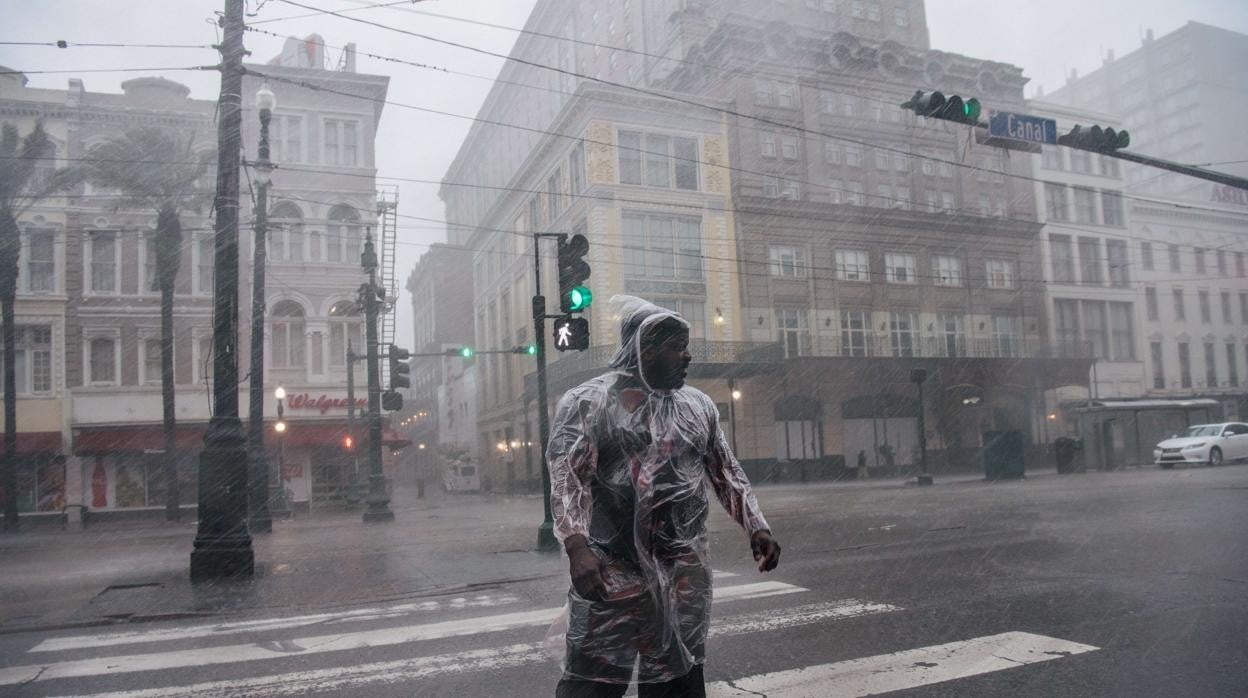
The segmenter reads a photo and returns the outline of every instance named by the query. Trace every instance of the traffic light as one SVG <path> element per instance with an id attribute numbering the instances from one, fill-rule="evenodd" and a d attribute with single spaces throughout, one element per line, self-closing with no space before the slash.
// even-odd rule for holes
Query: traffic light
<path id="1" fill-rule="evenodd" d="M 1085 128 L 1080 125 L 1076 125 L 1067 133 L 1058 137 L 1057 143 L 1064 146 L 1096 152 L 1106 153 L 1127 147 L 1130 142 L 1129 132 L 1125 130 L 1118 130 L 1096 126 Z"/>
<path id="2" fill-rule="evenodd" d="M 942 92 L 936 91 L 926 92 L 918 90 L 910 100 L 900 105 L 902 108 L 911 110 L 920 116 L 945 120 L 974 125 L 978 124 L 982 109 L 980 102 L 975 98 L 966 98 L 956 95 L 946 97 Z"/>
<path id="3" fill-rule="evenodd" d="M 465 359 L 472 358 L 475 352 L 471 346 L 461 346 L 463 347 L 453 348 L 445 350 L 445 354 L 448 356 L 457 356 Z"/>
<path id="4" fill-rule="evenodd" d="M 591 274 L 590 266 L 584 259 L 590 247 L 587 238 L 581 234 L 576 234 L 566 239 L 560 238 L 558 245 L 558 264 L 561 313 L 583 312 L 592 304 L 592 293 L 584 283 Z"/>
<path id="5" fill-rule="evenodd" d="M 352 437 L 348 435 L 344 437 L 343 441 L 343 445 L 346 450 L 352 450 L 354 446 L 354 441 Z"/>
<path id="6" fill-rule="evenodd" d="M 534 345 L 521 345 L 512 348 L 510 353 L 517 354 L 535 356 L 537 353 L 537 347 Z"/>
<path id="7" fill-rule="evenodd" d="M 401 410 L 403 406 L 403 398 L 402 394 L 392 390 L 381 393 L 381 402 L 383 410 L 393 412 Z"/>
<path id="8" fill-rule="evenodd" d="M 589 324 L 587 319 L 582 317 L 566 317 L 556 319 L 553 326 L 555 347 L 560 351 L 583 350 L 587 349 L 589 345 Z"/>
<path id="9" fill-rule="evenodd" d="M 391 345 L 388 355 L 389 367 L 390 391 L 411 387 L 410 377 L 411 367 L 408 361 L 412 354 L 407 350 Z"/>

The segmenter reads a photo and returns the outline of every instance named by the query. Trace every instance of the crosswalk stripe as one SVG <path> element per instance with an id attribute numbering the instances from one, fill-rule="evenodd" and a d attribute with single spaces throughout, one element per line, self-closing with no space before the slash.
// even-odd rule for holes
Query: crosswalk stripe
<path id="1" fill-rule="evenodd" d="M 765 695 L 771 698 L 821 698 L 826 696 L 851 697 L 872 695 L 909 689 L 994 672 L 1098 650 L 1095 646 L 1024 632 L 1008 632 L 995 635 L 864 658 L 758 675 L 741 679 L 713 683 L 707 687 L 708 697 L 723 698 Z"/>
<path id="2" fill-rule="evenodd" d="M 355 609 L 346 611 L 233 622 L 195 625 L 173 628 L 109 633 L 47 639 L 32 648 L 29 652 L 48 652 L 131 644 L 164 642 L 249 632 L 257 632 L 302 627 L 310 625 L 374 620 L 410 614 L 443 610 L 495 607 L 519 602 L 519 597 L 510 594 L 452 598 L 445 602 L 434 600 L 403 604 Z"/>
<path id="3" fill-rule="evenodd" d="M 43 680 L 171 669 L 192 666 L 258 661 L 399 644 L 502 631 L 548 623 L 555 619 L 563 608 L 549 608 L 537 610 L 336 634 L 295 638 L 278 642 L 266 642 L 85 659 L 57 663 L 0 669 L 0 686 Z M 792 594 L 807 589 L 774 581 L 720 587 L 715 593 L 716 601 L 747 599 L 759 594 L 769 595 L 790 590 Z"/>
<path id="4" fill-rule="evenodd" d="M 267 696 L 300 695 L 312 690 L 358 690 L 373 684 L 396 684 L 443 674 L 457 674 L 506 668 L 549 661 L 541 643 L 522 643 L 499 647 L 359 665 L 351 665 L 221 681 L 93 694 L 78 698 L 212 698 L 243 695 L 263 695 Z M 841 601 L 813 603 L 786 610 L 762 612 L 725 617 L 714 624 L 710 635 L 719 638 L 903 610 L 897 606 L 846 599 Z"/>

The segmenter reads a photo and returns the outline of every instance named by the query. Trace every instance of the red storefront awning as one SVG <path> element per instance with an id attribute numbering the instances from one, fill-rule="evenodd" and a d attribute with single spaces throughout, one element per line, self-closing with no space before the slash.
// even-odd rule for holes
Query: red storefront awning
<path id="1" fill-rule="evenodd" d="M 105 427 L 75 430 L 74 451 L 79 454 L 114 452 L 140 452 L 161 451 L 164 447 L 163 427 L 158 424 L 122 427 Z M 286 447 L 330 448 L 346 448 L 346 438 L 349 432 L 345 421 L 293 422 L 288 420 L 286 432 L 280 436 Z M 179 450 L 197 450 L 202 447 L 206 424 L 178 425 L 175 444 Z M 412 443 L 391 429 L 383 428 L 383 445 L 392 448 L 402 448 Z M 274 429 L 274 420 L 267 420 L 265 438 L 267 446 L 276 446 L 279 436 Z M 355 442 L 362 447 L 368 438 L 365 424 L 357 423 L 355 429 Z M 59 433 L 52 432 L 55 446 L 51 450 L 59 450 Z"/>
<path id="2" fill-rule="evenodd" d="M 29 455 L 53 453 L 59 453 L 61 449 L 61 432 L 52 431 L 50 432 L 17 432 L 17 454 L 22 455 Z"/>

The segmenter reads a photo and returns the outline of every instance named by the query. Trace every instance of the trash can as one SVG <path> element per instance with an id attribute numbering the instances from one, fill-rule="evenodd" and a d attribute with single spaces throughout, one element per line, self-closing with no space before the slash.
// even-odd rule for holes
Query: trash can
<path id="1" fill-rule="evenodd" d="M 983 436 L 983 455 L 985 478 L 991 480 L 1024 478 L 1025 474 L 1024 441 L 1022 432 L 1017 430 L 987 431 Z"/>
<path id="2" fill-rule="evenodd" d="M 1056 468 L 1059 474 L 1065 474 L 1077 472 L 1078 469 L 1075 464 L 1075 455 L 1079 448 L 1079 443 L 1076 439 L 1068 437 L 1058 437 L 1054 443 L 1054 452 Z"/>

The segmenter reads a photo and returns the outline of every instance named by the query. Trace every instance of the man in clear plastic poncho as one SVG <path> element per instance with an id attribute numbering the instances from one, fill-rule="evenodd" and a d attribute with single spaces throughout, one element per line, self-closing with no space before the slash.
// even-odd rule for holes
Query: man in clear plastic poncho
<path id="1" fill-rule="evenodd" d="M 620 317 L 620 347 L 610 364 L 613 371 L 568 391 L 559 402 L 548 450 L 552 485 L 551 499 L 555 533 L 568 554 L 572 586 L 569 593 L 564 673 L 555 692 L 558 698 L 623 695 L 636 667 L 640 696 L 704 696 L 702 666 L 710 619 L 712 584 L 707 542 L 708 484 L 731 517 L 746 530 L 760 571 L 775 569 L 781 548 L 772 537 L 746 477 L 720 430 L 717 408 L 708 395 L 683 384 L 689 363 L 689 325 L 677 314 L 636 297 L 616 296 L 611 302 Z"/>

